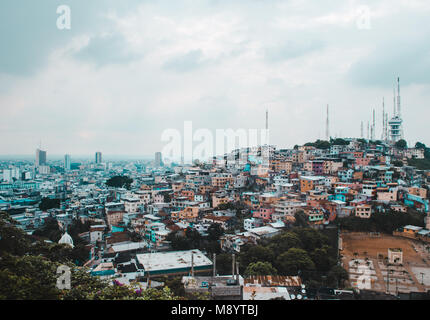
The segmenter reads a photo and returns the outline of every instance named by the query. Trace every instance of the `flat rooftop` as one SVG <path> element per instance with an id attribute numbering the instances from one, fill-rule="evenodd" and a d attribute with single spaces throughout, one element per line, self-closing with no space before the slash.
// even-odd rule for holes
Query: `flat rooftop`
<path id="1" fill-rule="evenodd" d="M 173 272 L 178 269 L 191 268 L 191 258 L 193 254 L 193 258 L 194 268 L 212 267 L 212 261 L 204 255 L 201 251 L 196 249 L 196 250 L 177 251 L 165 252 L 150 253 L 140 254 L 136 255 L 138 262 L 143 265 L 145 272 L 167 271 L 171 270 Z"/>

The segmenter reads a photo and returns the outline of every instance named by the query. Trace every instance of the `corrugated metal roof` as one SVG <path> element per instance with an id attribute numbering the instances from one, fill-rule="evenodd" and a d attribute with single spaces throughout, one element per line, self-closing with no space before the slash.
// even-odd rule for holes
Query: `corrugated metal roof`
<path id="1" fill-rule="evenodd" d="M 256 284 L 266 286 L 293 286 L 291 287 L 301 286 L 302 282 L 300 277 L 296 276 L 274 276 L 269 275 L 265 276 L 250 276 L 244 279 L 245 284 Z"/>

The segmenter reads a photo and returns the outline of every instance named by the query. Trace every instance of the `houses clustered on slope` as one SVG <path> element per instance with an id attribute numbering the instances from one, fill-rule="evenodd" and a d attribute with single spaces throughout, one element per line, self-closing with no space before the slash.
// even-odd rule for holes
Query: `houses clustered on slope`
<path id="1" fill-rule="evenodd" d="M 8 211 L 21 227 L 29 233 L 42 226 L 47 216 L 55 217 L 65 233 L 73 219 L 92 222 L 89 231 L 78 235 L 85 241 L 90 252 L 86 265 L 91 267 L 93 275 L 108 276 L 119 275 L 127 282 L 145 274 L 145 268 L 155 268 L 154 274 L 168 269 L 169 259 L 160 259 L 158 267 L 137 253 L 172 252 L 167 236 L 173 232 L 184 234 L 186 229 L 194 229 L 202 235 L 207 235 L 208 228 L 213 224 L 218 224 L 226 232 L 219 241 L 222 251 L 239 253 L 243 244 L 255 244 L 257 240 L 279 234 L 284 228 L 293 223 L 297 212 L 303 212 L 308 223 L 316 228 L 321 228 L 331 223 L 337 218 L 352 216 L 368 219 L 377 211 L 385 208 L 405 212 L 409 206 L 424 213 L 428 212 L 428 187 L 429 171 L 418 170 L 408 165 L 407 159 L 424 159 L 424 149 L 400 149 L 384 143 L 364 143 L 356 139 L 345 139 L 343 144 L 332 144 L 328 149 L 320 149 L 312 145 L 298 146 L 293 149 L 278 150 L 273 146 L 266 145 L 254 148 L 236 150 L 220 159 L 215 157 L 211 163 L 163 166 L 158 159 L 157 164 L 132 161 L 101 163 L 83 163 L 77 169 L 63 171 L 55 169 L 55 164 L 48 170 L 34 174 L 34 179 L 27 173 L 18 179 L 0 184 L 0 210 Z M 110 177 L 124 175 L 134 180 L 128 188 L 107 187 L 106 182 Z M 62 199 L 60 208 L 40 210 L 37 205 L 42 198 Z M 28 163 L 14 164 L 2 163 L 3 171 L 17 170 L 30 171 Z M 265 161 L 261 161 L 261 154 L 269 155 Z M 201 252 L 196 250 L 196 259 Z M 181 268 L 181 263 L 172 267 Z"/>

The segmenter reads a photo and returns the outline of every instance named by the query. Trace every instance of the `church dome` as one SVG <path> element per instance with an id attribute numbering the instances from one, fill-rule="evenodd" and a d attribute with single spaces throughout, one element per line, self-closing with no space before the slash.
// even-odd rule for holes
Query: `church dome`
<path id="1" fill-rule="evenodd" d="M 61 244 L 67 244 L 71 246 L 73 248 L 74 246 L 72 237 L 66 232 L 61 238 L 58 243 Z"/>

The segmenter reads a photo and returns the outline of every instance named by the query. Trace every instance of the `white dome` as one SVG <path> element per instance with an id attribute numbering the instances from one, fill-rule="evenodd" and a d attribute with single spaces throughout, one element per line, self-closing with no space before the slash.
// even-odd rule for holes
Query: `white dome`
<path id="1" fill-rule="evenodd" d="M 71 246 L 73 248 L 74 246 L 72 237 L 66 232 L 61 238 L 58 243 L 61 244 L 67 244 Z"/>

